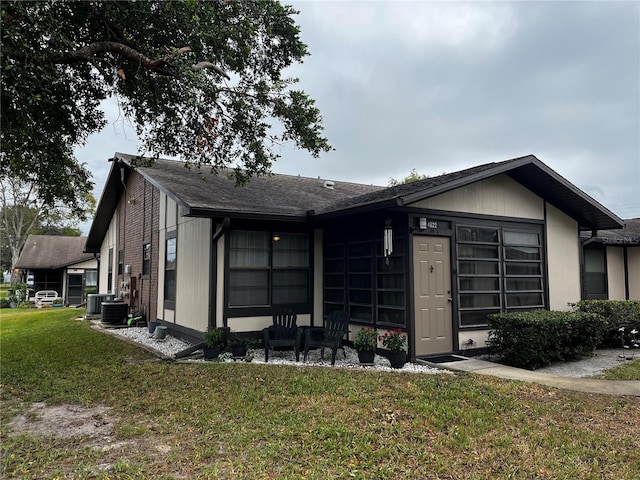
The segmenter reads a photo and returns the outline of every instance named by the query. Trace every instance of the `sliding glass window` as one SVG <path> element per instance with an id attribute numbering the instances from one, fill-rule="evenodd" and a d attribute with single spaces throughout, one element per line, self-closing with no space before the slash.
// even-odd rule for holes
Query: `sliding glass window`
<path id="1" fill-rule="evenodd" d="M 521 309 L 544 308 L 541 231 L 514 230 L 501 227 L 469 226 L 457 226 L 458 303 L 460 327 L 468 327 L 483 326 L 487 324 L 486 316 L 490 314 Z"/>

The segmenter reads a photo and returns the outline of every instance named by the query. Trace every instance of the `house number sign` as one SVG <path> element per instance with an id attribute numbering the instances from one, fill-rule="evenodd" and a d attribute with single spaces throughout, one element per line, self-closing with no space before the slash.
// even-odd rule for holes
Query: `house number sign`
<path id="1" fill-rule="evenodd" d="M 427 224 L 427 228 L 430 229 L 437 229 L 438 227 L 438 223 L 435 221 L 428 221 Z"/>

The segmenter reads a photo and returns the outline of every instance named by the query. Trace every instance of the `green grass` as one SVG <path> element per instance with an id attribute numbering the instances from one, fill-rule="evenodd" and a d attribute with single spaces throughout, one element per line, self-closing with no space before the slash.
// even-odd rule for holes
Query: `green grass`
<path id="1" fill-rule="evenodd" d="M 10 284 L 0 284 L 0 298 L 4 298 L 8 296 L 8 291 L 10 287 Z"/>
<path id="2" fill-rule="evenodd" d="M 636 360 L 628 361 L 604 372 L 600 377 L 609 380 L 627 380 L 636 381 L 640 380 L 640 357 L 636 356 Z"/>
<path id="3" fill-rule="evenodd" d="M 612 397 L 557 390 L 537 385 L 472 375 L 429 375 L 310 367 L 306 368 L 244 363 L 162 363 L 135 345 L 90 328 L 87 322 L 74 320 L 78 310 L 43 311 L 25 310 L 0 311 L 0 348 L 1 390 L 2 478 L 149 479 L 308 479 L 449 478 L 492 479 L 497 478 L 634 479 L 640 470 L 637 447 L 640 436 L 640 398 Z M 91 406 L 106 405 L 117 419 L 109 450 L 86 439 L 43 438 L 32 435 L 11 433 L 7 423 L 18 413 L 25 412 L 32 402 Z"/>

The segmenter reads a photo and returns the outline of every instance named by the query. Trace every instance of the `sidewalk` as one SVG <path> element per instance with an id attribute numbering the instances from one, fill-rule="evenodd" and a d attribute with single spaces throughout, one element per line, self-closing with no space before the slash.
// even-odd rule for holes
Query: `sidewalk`
<path id="1" fill-rule="evenodd" d="M 530 371 L 486 361 L 468 358 L 463 360 L 445 363 L 431 364 L 427 361 L 418 361 L 425 364 L 454 371 L 459 371 L 493 376 L 505 379 L 532 382 L 558 388 L 591 393 L 625 396 L 640 396 L 640 381 L 624 381 L 604 380 L 589 378 L 578 378 L 559 376 L 537 371 Z"/>

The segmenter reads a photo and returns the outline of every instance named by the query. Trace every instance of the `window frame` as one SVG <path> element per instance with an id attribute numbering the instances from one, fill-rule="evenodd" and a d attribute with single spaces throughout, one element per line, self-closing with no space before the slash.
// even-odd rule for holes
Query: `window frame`
<path id="1" fill-rule="evenodd" d="M 229 240 L 226 252 L 227 258 L 225 297 L 225 308 L 229 310 L 230 315 L 237 315 L 241 316 L 265 313 L 284 308 L 290 308 L 300 312 L 310 312 L 313 285 L 312 274 L 312 265 L 313 237 L 306 231 L 258 230 L 247 228 L 238 228 L 229 232 Z M 241 295 L 235 288 L 241 288 L 238 279 L 244 274 L 258 273 L 263 271 L 265 278 L 265 285 L 256 284 L 256 288 L 262 288 L 266 290 L 264 302 L 258 303 L 237 303 L 235 299 Z M 240 257 L 241 247 L 234 247 L 234 236 L 243 233 L 264 236 L 266 241 L 261 254 L 265 261 L 259 265 L 251 265 L 247 260 Z M 303 248 L 282 250 L 283 254 L 297 251 L 299 260 L 304 258 L 304 264 L 290 265 L 278 265 L 278 242 L 294 236 L 305 237 L 305 244 Z M 301 296 L 299 300 L 293 300 L 277 302 L 278 290 L 286 291 L 286 289 L 296 287 L 307 290 Z M 282 284 L 278 285 L 279 279 L 286 281 L 287 273 L 298 272 L 305 280 L 304 284 L 286 285 Z M 244 246 L 244 250 L 252 250 L 251 246 Z M 254 252 L 258 251 L 253 247 Z"/>
<path id="2" fill-rule="evenodd" d="M 605 300 L 609 298 L 608 289 L 608 270 L 606 250 L 605 248 L 585 248 L 583 251 L 583 269 L 584 289 L 583 298 L 589 300 Z M 602 256 L 598 259 L 602 261 L 602 271 L 589 271 L 587 264 L 587 254 L 598 253 Z M 596 292 L 590 291 L 591 283 L 589 276 L 594 277 L 596 274 L 601 280 L 603 284 L 604 290 L 603 292 Z"/>
<path id="3" fill-rule="evenodd" d="M 107 277 L 107 291 L 112 294 L 113 291 L 113 270 L 114 250 L 112 246 L 108 251 Z"/>
<path id="4" fill-rule="evenodd" d="M 544 246 L 544 230 L 542 225 L 506 224 L 481 224 L 465 223 L 456 225 L 455 250 L 456 254 L 457 326 L 459 330 L 486 328 L 487 322 L 479 322 L 478 319 L 494 313 L 509 312 L 545 308 L 547 304 L 546 253 Z M 490 240 L 478 234 L 475 239 L 465 238 L 461 233 L 461 229 L 492 230 L 497 234 Z M 489 248 L 497 248 L 497 256 L 485 257 L 461 256 L 461 251 L 470 251 L 475 245 L 478 251 L 490 252 Z M 533 243 L 523 240 L 519 242 L 508 239 L 511 234 L 520 234 L 524 240 L 529 235 L 537 235 L 537 241 Z M 493 288 L 473 288 L 473 283 L 483 284 L 482 279 L 491 279 Z M 516 272 L 513 268 L 526 268 L 534 265 L 538 268 L 535 272 Z M 518 258 L 508 254 L 520 249 L 524 258 Z M 480 272 L 474 272 L 469 269 L 473 264 L 479 268 Z M 517 280 L 522 282 L 523 288 L 515 288 Z M 467 324 L 463 317 L 477 320 Z M 527 251 L 534 254 L 534 258 L 526 258 Z M 468 288 L 463 288 L 463 283 L 469 283 Z M 536 301 L 526 301 L 537 296 Z M 495 266 L 489 271 L 486 266 Z M 538 283 L 532 286 L 532 280 Z M 487 299 L 492 301 L 483 304 Z M 486 287 L 490 283 L 484 282 Z M 475 305 L 469 303 L 476 301 Z"/>
<path id="5" fill-rule="evenodd" d="M 148 279 L 151 274 L 151 261 L 152 249 L 151 242 L 144 242 L 142 248 L 142 268 L 141 270 L 143 278 Z"/>
<path id="6" fill-rule="evenodd" d="M 171 310 L 175 310 L 177 291 L 177 265 L 178 257 L 177 234 L 177 230 L 172 230 L 174 231 L 167 232 L 165 236 L 164 273 L 164 283 L 163 290 L 164 294 L 163 298 L 164 308 Z M 169 263 L 169 242 L 172 241 L 175 243 L 174 252 L 175 257 L 171 263 Z M 167 281 L 167 272 L 172 272 L 171 275 L 174 279 L 173 285 L 169 285 Z"/>

